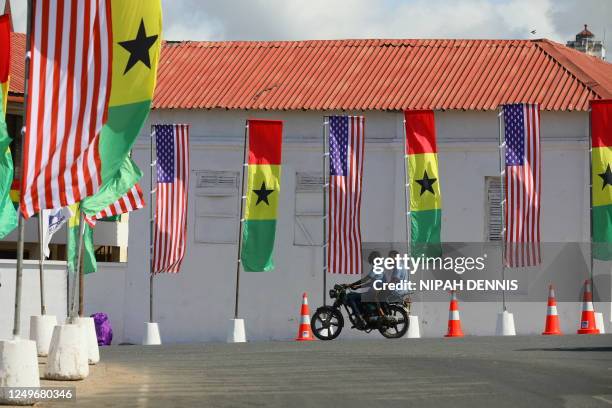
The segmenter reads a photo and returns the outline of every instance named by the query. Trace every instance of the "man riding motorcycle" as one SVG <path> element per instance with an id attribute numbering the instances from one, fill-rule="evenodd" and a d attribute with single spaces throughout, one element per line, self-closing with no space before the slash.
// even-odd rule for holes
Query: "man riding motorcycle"
<path id="1" fill-rule="evenodd" d="M 360 329 L 364 328 L 367 324 L 363 317 L 361 312 L 362 296 L 369 296 L 375 300 L 377 310 L 380 318 L 384 318 L 384 313 L 381 308 L 379 302 L 378 291 L 373 288 L 374 280 L 381 279 L 382 275 L 374 273 L 373 265 L 376 258 L 380 258 L 381 254 L 377 251 L 372 251 L 368 257 L 368 262 L 371 267 L 370 272 L 364 277 L 350 284 L 346 284 L 341 286 L 350 288 L 353 291 L 347 294 L 347 303 L 353 311 L 355 318 L 356 328 Z M 360 289 L 366 289 L 365 291 L 357 292 Z"/>

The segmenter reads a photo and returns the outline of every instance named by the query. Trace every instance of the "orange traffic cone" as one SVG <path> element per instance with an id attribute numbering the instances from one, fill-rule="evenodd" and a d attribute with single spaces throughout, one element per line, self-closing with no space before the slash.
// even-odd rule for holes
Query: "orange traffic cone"
<path id="1" fill-rule="evenodd" d="M 303 299 L 301 307 L 300 316 L 300 323 L 297 336 L 295 340 L 298 341 L 310 341 L 314 340 L 313 335 L 311 330 L 310 317 L 307 295 L 306 293 L 303 293 Z"/>
<path id="2" fill-rule="evenodd" d="M 460 317 L 458 307 L 458 303 L 455 291 L 451 291 L 451 298 L 449 308 L 449 312 L 448 331 L 445 337 L 463 337 L 464 335 L 462 331 Z"/>
<path id="3" fill-rule="evenodd" d="M 562 335 L 560 328 L 559 319 L 557 311 L 557 307 L 554 288 L 552 284 L 549 287 L 548 303 L 547 310 L 545 329 L 542 335 Z"/>
<path id="4" fill-rule="evenodd" d="M 599 331 L 596 327 L 594 309 L 592 301 L 591 280 L 585 280 L 584 289 L 582 311 L 581 319 L 580 323 L 580 327 L 577 331 L 578 334 L 599 334 Z"/>

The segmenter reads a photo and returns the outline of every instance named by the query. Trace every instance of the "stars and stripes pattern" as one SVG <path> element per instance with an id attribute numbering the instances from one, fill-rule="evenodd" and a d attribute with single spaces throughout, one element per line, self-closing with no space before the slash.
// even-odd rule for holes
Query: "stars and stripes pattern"
<path id="1" fill-rule="evenodd" d="M 511 104 L 503 106 L 503 112 L 505 143 L 505 226 L 504 234 L 505 244 L 505 262 L 507 266 L 512 267 L 534 266 L 541 262 L 540 247 L 540 207 L 541 183 L 540 117 L 539 106 L 535 104 Z"/>
<path id="2" fill-rule="evenodd" d="M 330 116 L 329 121 L 329 161 L 330 173 L 327 222 L 327 234 L 328 258 L 327 265 L 329 273 L 344 274 L 362 274 L 362 259 L 360 217 L 363 166 L 365 139 L 364 133 L 365 121 L 363 116 Z"/>
<path id="3" fill-rule="evenodd" d="M 137 183 L 125 194 L 114 203 L 92 216 L 85 216 L 85 220 L 91 227 L 95 227 L 96 221 L 105 218 L 115 216 L 137 210 L 145 207 L 145 202 L 142 190 L 139 184 Z"/>
<path id="4" fill-rule="evenodd" d="M 153 247 L 152 273 L 158 273 L 163 272 L 178 273 L 186 250 L 187 211 L 189 178 L 188 125 L 179 124 L 165 125 L 161 124 L 152 126 L 156 141 L 157 161 L 157 194 L 155 216 L 155 230 L 153 240 Z"/>
<path id="5" fill-rule="evenodd" d="M 110 92 L 111 76 L 110 63 L 112 50 L 110 0 L 32 0 L 31 57 L 26 129 L 24 144 L 24 159 L 20 207 L 24 217 L 28 218 L 43 209 L 58 208 L 72 204 L 96 193 L 101 183 L 101 166 L 98 144 L 99 135 L 106 118 Z"/>

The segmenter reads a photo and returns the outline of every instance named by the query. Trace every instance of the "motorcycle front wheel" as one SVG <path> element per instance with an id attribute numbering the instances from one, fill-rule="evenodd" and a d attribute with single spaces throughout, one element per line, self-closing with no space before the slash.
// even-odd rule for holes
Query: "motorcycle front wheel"
<path id="1" fill-rule="evenodd" d="M 315 337 L 321 340 L 332 340 L 339 336 L 344 324 L 344 320 L 342 314 L 338 309 L 328 306 L 325 306 L 318 308 L 312 317 L 311 322 L 311 328 Z"/>
<path id="2" fill-rule="evenodd" d="M 409 321 L 408 314 L 405 308 L 397 305 L 388 305 L 385 317 L 390 318 L 391 322 L 390 324 L 386 324 L 379 328 L 379 332 L 386 338 L 391 339 L 402 338 L 406 333 L 409 326 Z"/>

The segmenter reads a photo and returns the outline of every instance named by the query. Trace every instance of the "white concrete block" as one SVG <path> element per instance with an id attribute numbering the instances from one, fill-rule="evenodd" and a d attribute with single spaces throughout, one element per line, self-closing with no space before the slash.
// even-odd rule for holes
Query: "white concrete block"
<path id="1" fill-rule="evenodd" d="M 419 322 L 419 320 L 418 316 L 409 315 L 409 327 L 407 333 L 405 337 L 408 338 L 421 338 Z"/>
<path id="2" fill-rule="evenodd" d="M 496 333 L 497 336 L 515 336 L 516 334 L 513 314 L 507 311 L 503 311 L 503 312 L 497 314 Z"/>
<path id="3" fill-rule="evenodd" d="M 143 345 L 162 345 L 161 340 L 158 323 L 145 322 L 145 334 L 143 340 Z"/>
<path id="4" fill-rule="evenodd" d="M 82 328 L 76 324 L 57 325 L 54 330 L 44 375 L 45 379 L 60 380 L 81 380 L 85 378 L 89 375 L 88 355 L 88 350 L 84 341 L 82 340 L 83 332 Z"/>
<path id="5" fill-rule="evenodd" d="M 48 354 L 52 336 L 54 328 L 57 324 L 57 318 L 53 315 L 43 315 L 39 316 L 30 316 L 30 339 L 36 343 L 38 356 L 46 357 Z"/>
<path id="6" fill-rule="evenodd" d="M 99 362 L 100 358 L 94 319 L 90 317 L 77 317 L 76 324 L 80 326 L 82 330 L 82 339 L 88 352 L 88 363 L 91 365 L 97 364 Z"/>
<path id="7" fill-rule="evenodd" d="M 31 400 L 17 400 L 9 399 L 7 392 L 3 387 L 40 387 L 39 373 L 36 344 L 34 341 L 16 338 L 17 339 L 0 341 L 0 405 L 33 405 L 35 401 Z"/>
<path id="8" fill-rule="evenodd" d="M 603 313 L 601 313 L 595 312 L 595 319 L 596 327 L 599 331 L 600 334 L 605 334 L 605 328 L 603 316 Z"/>
<path id="9" fill-rule="evenodd" d="M 227 341 L 229 343 L 242 343 L 246 342 L 246 337 L 244 319 L 230 319 L 230 327 L 228 332 Z"/>

